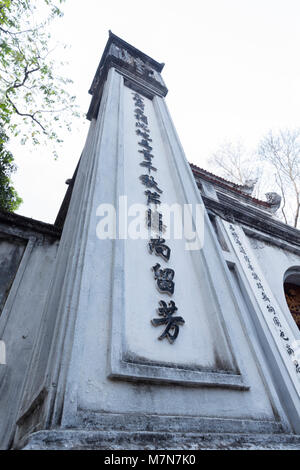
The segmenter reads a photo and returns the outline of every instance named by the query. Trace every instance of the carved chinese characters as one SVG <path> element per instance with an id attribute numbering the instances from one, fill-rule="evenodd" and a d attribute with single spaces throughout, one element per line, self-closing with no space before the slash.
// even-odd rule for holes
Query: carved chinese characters
<path id="1" fill-rule="evenodd" d="M 175 341 L 178 335 L 179 331 L 179 325 L 183 325 L 185 322 L 183 318 L 179 316 L 172 316 L 177 310 L 177 308 L 174 301 L 170 301 L 168 305 L 165 301 L 160 301 L 161 306 L 158 310 L 159 315 L 163 318 L 157 318 L 152 320 L 151 322 L 154 326 L 167 325 L 164 331 L 159 338 L 161 340 L 167 338 L 171 344 Z"/>
<path id="2" fill-rule="evenodd" d="M 171 250 L 165 239 L 161 236 L 165 227 L 163 223 L 163 217 L 159 210 L 161 199 L 163 192 L 152 173 L 157 174 L 158 170 L 153 164 L 154 156 L 152 140 L 150 134 L 148 118 L 145 114 L 145 107 L 144 98 L 137 93 L 133 93 L 133 98 L 135 106 L 134 112 L 135 120 L 135 131 L 138 138 L 138 153 L 141 155 L 142 159 L 139 165 L 144 169 L 144 173 L 139 176 L 140 183 L 145 187 L 144 193 L 146 200 L 146 205 L 149 206 L 146 213 L 146 227 L 153 232 L 159 233 L 157 238 L 151 236 L 148 245 L 148 252 L 159 257 L 166 263 L 170 260 Z M 156 318 L 151 321 L 152 325 L 156 327 L 161 326 L 166 326 L 162 333 L 158 338 L 160 340 L 167 339 L 172 345 L 179 335 L 179 327 L 185 323 L 184 319 L 180 316 L 172 316 L 178 309 L 173 300 L 168 303 L 164 300 L 159 300 L 160 307 L 157 310 L 160 318 Z M 175 289 L 175 270 L 157 263 L 152 268 L 154 281 L 159 292 L 163 295 L 173 296 Z"/>
<path id="3" fill-rule="evenodd" d="M 160 256 L 166 261 L 168 261 L 170 257 L 171 249 L 165 244 L 165 240 L 164 239 L 159 237 L 159 238 L 154 239 L 150 239 L 150 243 L 148 244 L 151 255 L 154 251 L 156 255 Z"/>
<path id="4" fill-rule="evenodd" d="M 236 230 L 234 226 L 230 223 L 229 228 L 230 232 L 239 252 L 240 252 L 246 264 L 246 267 L 250 274 L 253 280 L 257 295 L 265 305 L 266 310 L 271 317 L 273 323 L 276 329 L 278 335 L 282 340 L 284 349 L 286 353 L 291 358 L 297 373 L 300 373 L 300 365 L 296 357 L 294 349 L 291 346 L 291 340 L 284 330 L 284 328 L 280 320 L 280 312 L 277 312 L 270 298 L 271 297 L 269 293 L 267 295 L 264 283 L 260 278 L 257 273 L 250 258 L 246 251 L 245 247 L 242 242 L 239 235 Z"/>

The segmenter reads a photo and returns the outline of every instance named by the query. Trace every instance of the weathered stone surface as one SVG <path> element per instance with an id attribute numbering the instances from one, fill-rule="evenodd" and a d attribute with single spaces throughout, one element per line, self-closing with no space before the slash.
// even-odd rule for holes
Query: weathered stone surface
<path id="1" fill-rule="evenodd" d="M 50 225 L 14 214 L 5 213 L 0 211 L 0 334 L 0 338 L 6 346 L 7 364 L 0 364 L 0 449 L 9 448 L 15 429 L 18 410 L 24 379 L 30 371 L 30 358 L 37 333 L 51 280 L 53 265 L 56 256 L 60 232 Z"/>
<path id="2" fill-rule="evenodd" d="M 283 351 L 290 359 L 281 354 L 286 342 L 299 338 L 299 332 L 289 322 L 289 311 L 283 305 L 282 279 L 285 271 L 300 265 L 300 232 L 273 219 L 268 201 L 257 201 L 238 186 L 207 173 L 203 177 L 193 174 L 184 154 L 164 100 L 166 89 L 160 75 L 162 65 L 111 34 L 91 90 L 93 97 L 89 115 L 92 120 L 86 144 L 55 225 L 51 226 L 28 219 L 0 214 L 0 232 L 25 239 L 26 247 L 20 263 L 12 263 L 16 274 L 0 320 L 0 337 L 7 342 L 9 366 L 0 366 L 0 445 L 4 448 L 45 449 L 147 449 L 151 450 L 216 449 L 299 449 L 299 389 L 296 352 Z M 145 240 L 123 237 L 99 239 L 99 204 L 110 204 L 123 216 L 128 211 L 120 209 L 124 195 L 131 207 L 136 203 L 145 203 L 144 190 L 140 185 L 142 170 L 152 158 L 162 203 L 203 207 L 203 200 L 214 224 L 205 210 L 203 220 L 204 245 L 190 252 L 182 237 L 170 239 L 171 261 L 160 268 L 175 273 L 174 301 L 185 322 L 174 344 L 158 340 L 158 333 L 151 324 L 164 293 L 154 281 L 151 269 L 156 262 Z M 281 314 L 284 331 L 277 338 L 272 332 L 272 318 L 264 302 L 273 298 L 272 308 Z M 138 109 L 146 111 L 142 121 L 150 128 L 141 134 L 135 131 L 141 115 Z M 244 244 L 237 245 L 226 229 L 228 220 Z M 136 140 L 146 133 L 152 136 L 149 142 Z M 263 272 L 252 278 L 257 262 Z M 153 155 L 146 158 L 145 149 L 153 146 Z"/>
<path id="3" fill-rule="evenodd" d="M 226 434 L 168 433 L 142 432 L 130 433 L 118 431 L 91 431 L 69 430 L 55 430 L 51 431 L 43 431 L 32 434 L 25 445 L 23 450 L 142 450 L 252 450 L 300 450 L 300 436 L 292 435 L 240 434 Z"/>

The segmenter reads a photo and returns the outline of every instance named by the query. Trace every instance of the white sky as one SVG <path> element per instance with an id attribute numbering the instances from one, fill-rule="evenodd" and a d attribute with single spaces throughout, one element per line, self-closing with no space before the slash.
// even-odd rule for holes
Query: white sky
<path id="1" fill-rule="evenodd" d="M 174 122 L 189 161 L 208 169 L 206 160 L 215 149 L 226 140 L 242 139 L 248 147 L 255 146 L 260 137 L 271 128 L 286 127 L 300 127 L 300 0 L 185 0 L 154 0 L 148 1 L 126 0 L 67 0 L 63 7 L 65 14 L 63 18 L 57 20 L 53 35 L 56 40 L 69 44 L 72 48 L 62 51 L 59 58 L 70 62 L 66 74 L 74 80 L 74 92 L 83 111 L 87 111 L 90 101 L 89 88 L 107 40 L 109 30 L 160 62 L 166 62 L 162 75 L 170 92 L 166 99 Z M 17 213 L 53 224 L 67 187 L 64 181 L 71 177 L 83 147 L 89 123 L 83 120 L 77 124 L 71 135 L 67 133 L 64 145 L 59 151 L 60 157 L 58 161 L 54 161 L 48 148 L 36 147 L 32 153 L 25 147 L 16 147 L 15 154 L 18 170 L 13 179 L 17 190 L 24 201 Z"/>

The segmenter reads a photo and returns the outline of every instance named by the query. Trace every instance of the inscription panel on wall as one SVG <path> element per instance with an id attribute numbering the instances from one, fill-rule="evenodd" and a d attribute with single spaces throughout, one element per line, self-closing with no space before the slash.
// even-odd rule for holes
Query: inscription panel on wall
<path id="1" fill-rule="evenodd" d="M 119 325 L 119 335 L 112 335 L 111 376 L 139 378 L 153 380 L 166 380 L 194 385 L 209 384 L 239 388 L 247 388 L 233 358 L 232 350 L 218 317 L 217 307 L 209 290 L 204 268 L 195 262 L 195 253 L 186 249 L 186 238 L 175 236 L 172 216 L 166 217 L 165 207 L 175 205 L 182 207 L 189 202 L 184 199 L 184 192 L 180 188 L 181 183 L 174 171 L 174 158 L 167 144 L 153 101 L 124 86 L 124 110 L 123 114 L 124 130 L 124 177 L 123 186 L 128 214 L 128 236 L 123 242 L 124 270 L 124 310 Z M 115 317 L 122 314 L 112 312 Z M 137 236 L 137 231 L 141 232 L 141 237 Z"/>
<path id="2" fill-rule="evenodd" d="M 239 260 L 262 313 L 264 320 L 272 335 L 284 362 L 295 385 L 298 394 L 300 395 L 300 365 L 295 348 L 297 341 L 283 314 L 277 301 L 261 270 L 249 243 L 241 227 L 227 222 L 223 222 L 229 237 Z"/>

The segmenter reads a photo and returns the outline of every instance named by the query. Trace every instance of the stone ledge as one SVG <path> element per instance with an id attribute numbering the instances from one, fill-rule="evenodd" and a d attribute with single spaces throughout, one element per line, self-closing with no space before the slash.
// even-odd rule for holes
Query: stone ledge
<path id="1" fill-rule="evenodd" d="M 286 429 L 280 421 L 245 419 L 187 416 L 158 415 L 154 415 L 135 413 L 125 413 L 123 414 L 94 412 L 82 409 L 78 411 L 76 420 L 69 426 L 63 429 L 75 429 L 97 431 L 95 430 L 108 431 L 120 431 L 129 433 L 146 432 L 165 433 L 163 432 L 176 433 L 209 434 L 213 433 L 220 434 L 257 434 L 261 435 L 278 434 L 286 434 L 290 432 L 290 429 Z"/>
<path id="2" fill-rule="evenodd" d="M 300 450 L 300 436 L 289 434 L 272 435 L 268 434 L 225 434 L 175 433 L 138 432 L 106 431 L 61 430 L 53 430 L 49 431 L 40 431 L 29 435 L 23 450 Z"/>

